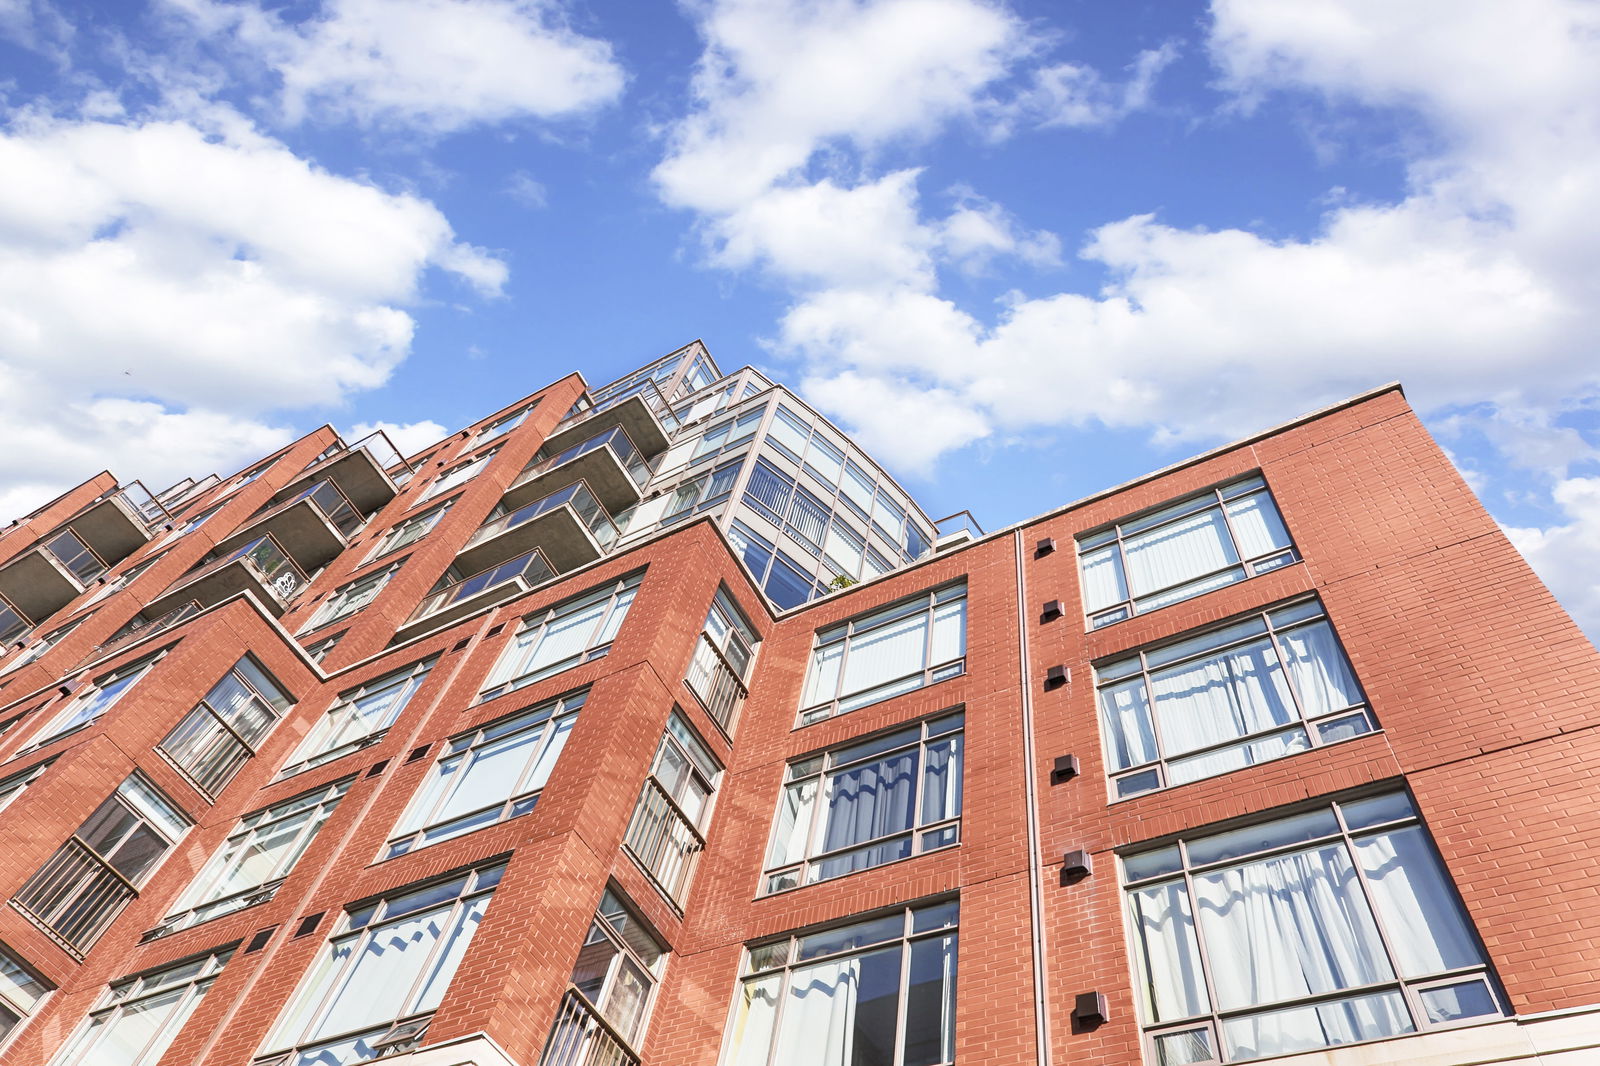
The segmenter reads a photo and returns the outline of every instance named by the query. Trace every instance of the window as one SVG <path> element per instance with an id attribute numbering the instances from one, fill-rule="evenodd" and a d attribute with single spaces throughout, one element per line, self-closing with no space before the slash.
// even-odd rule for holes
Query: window
<path id="1" fill-rule="evenodd" d="M 291 704 L 291 698 L 247 654 L 207 694 L 203 700 L 156 746 L 189 780 L 208 796 L 214 797 L 255 754 L 259 744 Z"/>
<path id="2" fill-rule="evenodd" d="M 119 668 L 94 680 L 88 689 L 75 696 L 37 736 L 29 747 L 36 748 L 68 733 L 87 727 L 108 711 L 130 689 L 139 681 L 159 657 L 152 657 Z"/>
<path id="3" fill-rule="evenodd" d="M 697 643 L 686 678 L 688 685 L 716 721 L 726 729 L 729 725 L 739 704 L 747 693 L 745 682 L 748 676 L 756 635 L 725 589 L 719 588 L 711 606 L 701 638 Z"/>
<path id="4" fill-rule="evenodd" d="M 113 983 L 107 988 L 79 1034 L 52 1061 L 51 1066 L 155 1066 L 198 1006 L 231 954 L 231 949 L 187 960 L 154 972 Z"/>
<path id="5" fill-rule="evenodd" d="M 624 845 L 669 897 L 680 902 L 697 854 L 704 848 L 703 832 L 722 767 L 678 711 L 674 709 L 626 833 Z"/>
<path id="6" fill-rule="evenodd" d="M 309 733 L 279 775 L 280 779 L 326 763 L 358 749 L 376 743 L 398 718 L 427 676 L 437 658 L 430 658 L 372 680 L 341 695 Z"/>
<path id="7" fill-rule="evenodd" d="M 484 916 L 505 867 L 504 863 L 388 894 L 377 901 L 351 906 L 321 959 L 311 969 L 270 1034 L 256 1066 L 343 1066 L 399 1051 L 420 1040 L 433 1011 L 438 1007 Z"/>
<path id="8" fill-rule="evenodd" d="M 31 621 L 0 595 L 0 645 L 9 644 L 24 637 L 31 628 Z"/>
<path id="9" fill-rule="evenodd" d="M 937 1066 L 954 1062 L 958 903 L 953 900 L 909 908 L 844 926 L 748 949 L 735 1006 L 725 1066 L 778 1066 L 825 1061 L 830 1066 Z"/>
<path id="10" fill-rule="evenodd" d="M 529 684 L 581 663 L 605 656 L 623 622 L 643 577 L 641 572 L 525 619 L 522 628 L 498 661 L 480 697 L 483 701 Z"/>
<path id="11" fill-rule="evenodd" d="M 178 529 L 177 536 L 181 537 L 199 528 L 222 508 L 226 501 L 222 501 L 196 514 Z"/>
<path id="12" fill-rule="evenodd" d="M 342 631 L 328 637 L 320 639 L 310 644 L 305 646 L 306 653 L 312 661 L 320 664 L 337 645 L 342 639 L 347 631 Z"/>
<path id="13" fill-rule="evenodd" d="M 572 989 L 562 1004 L 539 1066 L 594 1066 L 637 1062 L 634 1050 L 640 1044 L 653 990 L 663 965 L 666 949 L 643 925 L 615 891 L 608 889 L 585 939 L 571 977 Z M 624 1043 L 619 1044 L 611 1032 L 618 1034 Z M 601 1025 L 596 1018 L 603 1018 L 609 1029 Z"/>
<path id="14" fill-rule="evenodd" d="M 966 587 L 964 582 L 935 590 L 818 632 L 804 690 L 800 723 L 805 724 L 850 711 L 964 673 L 966 642 Z"/>
<path id="15" fill-rule="evenodd" d="M 351 785 L 349 778 L 245 816 L 156 929 L 163 935 L 272 900 L 276 890 L 317 835 Z"/>
<path id="16" fill-rule="evenodd" d="M 781 610 L 796 607 L 814 596 L 826 594 L 827 588 L 817 584 L 808 575 L 808 568 L 802 568 L 794 559 L 740 521 L 734 520 L 729 529 L 729 540 L 754 577 L 756 583 Z"/>
<path id="17" fill-rule="evenodd" d="M 1375 726 L 1357 681 L 1318 601 L 1312 600 L 1273 610 L 1204 634 L 1130 655 L 1096 667 L 1103 736 L 1115 798 L 1204 778 L 1370 732 Z"/>
<path id="18" fill-rule="evenodd" d="M 442 505 L 406 519 L 392 527 L 379 542 L 368 558 L 375 559 L 406 547 L 427 535 L 448 511 L 454 501 L 448 501 Z"/>
<path id="19" fill-rule="evenodd" d="M 493 457 L 498 449 L 491 450 L 443 472 L 430 484 L 419 499 L 423 500 L 430 499 L 457 487 L 474 478 Z"/>
<path id="20" fill-rule="evenodd" d="M 368 606 L 376 597 L 386 583 L 399 568 L 400 564 L 396 563 L 367 574 L 337 589 L 317 610 L 303 631 L 312 631 L 330 623 L 348 616 Z"/>
<path id="21" fill-rule="evenodd" d="M 27 770 L 0 780 L 0 813 L 8 807 L 49 768 L 52 760 L 39 764 Z"/>
<path id="22" fill-rule="evenodd" d="M 1262 478 L 1249 477 L 1177 502 L 1077 540 L 1085 609 L 1092 629 L 1150 610 L 1172 604 L 1294 562 L 1297 558 L 1286 529 Z"/>
<path id="23" fill-rule="evenodd" d="M 790 764 L 787 768 L 764 879 L 763 892 L 782 891 L 844 875 L 959 843 L 961 817 L 964 713 L 958 712 Z"/>
<path id="24" fill-rule="evenodd" d="M 502 417 L 485 427 L 477 436 L 474 442 L 475 447 L 496 439 L 522 424 L 526 417 L 537 406 L 536 402 Z"/>
<path id="25" fill-rule="evenodd" d="M 163 856 L 189 827 L 184 815 L 136 774 L 124 781 L 21 889 L 11 903 L 58 939 L 70 951 L 81 954 L 105 931 L 143 884 Z"/>
<path id="26" fill-rule="evenodd" d="M 1123 857 L 1123 872 L 1142 995 L 1143 1019 L 1156 1062 L 1169 1065 L 1250 1059 L 1381 1038 L 1502 1013 L 1480 946 L 1406 794 L 1394 792 L 1370 798 L 1344 801 L 1248 827 L 1197 837 Z"/>
<path id="27" fill-rule="evenodd" d="M 14 670 L 37 660 L 50 651 L 91 615 L 85 615 L 65 625 L 58 628 L 36 641 L 0 671 L 4 673 Z"/>
<path id="28" fill-rule="evenodd" d="M 544 703 L 524 713 L 482 727 L 447 742 L 443 754 L 396 827 L 382 857 L 389 858 L 532 812 L 574 725 L 586 694 L 578 693 Z"/>
<path id="29" fill-rule="evenodd" d="M 0 949 L 0 1045 L 34 1010 L 51 989 L 50 985 L 33 975 L 5 950 Z"/>

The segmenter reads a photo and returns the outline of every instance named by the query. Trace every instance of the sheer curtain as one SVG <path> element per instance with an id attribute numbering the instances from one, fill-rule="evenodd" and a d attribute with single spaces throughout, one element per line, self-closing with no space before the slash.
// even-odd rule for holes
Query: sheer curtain
<path id="1" fill-rule="evenodd" d="M 1205 940 L 1220 1011 L 1335 991 L 1394 977 L 1345 846 L 1332 845 L 1194 876 L 1200 931 Z M 1285 1025 L 1296 1024 L 1293 1017 L 1285 1016 Z"/>
<path id="2" fill-rule="evenodd" d="M 1165 753 L 1168 757 L 1294 721 L 1296 717 L 1281 667 L 1269 641 L 1261 640 L 1204 660 L 1151 674 L 1156 716 L 1160 725 Z"/>
<path id="3" fill-rule="evenodd" d="M 1278 634 L 1290 676 L 1307 714 L 1313 716 L 1341 709 L 1363 701 L 1360 689 L 1345 657 L 1328 623 L 1319 622 Z"/>
<path id="4" fill-rule="evenodd" d="M 1085 554 L 1080 559 L 1084 603 L 1086 611 L 1093 613 L 1101 609 L 1129 599 L 1122 571 L 1117 546 L 1113 544 Z"/>
<path id="5" fill-rule="evenodd" d="M 1138 962 L 1145 999 L 1151 1021 L 1160 1022 L 1193 1016 L 1205 1012 L 1209 1005 L 1188 894 L 1182 882 L 1175 881 L 1138 889 L 1128 894 L 1130 914 L 1138 942 Z"/>
<path id="6" fill-rule="evenodd" d="M 1107 748 L 1107 757 L 1113 768 L 1118 770 L 1154 760 L 1157 756 L 1153 727 L 1145 694 L 1144 678 L 1135 679 L 1101 689 L 1099 693 L 1103 726 Z"/>
<path id="7" fill-rule="evenodd" d="M 853 1066 L 860 974 L 860 956 L 853 956 L 795 969 L 790 973 L 790 985 L 773 1066 Z"/>
<path id="8" fill-rule="evenodd" d="M 1275 506 L 1267 495 L 1262 494 L 1230 501 L 1225 505 L 1234 531 L 1238 535 L 1240 552 L 1248 559 L 1271 552 L 1275 548 L 1288 547 L 1289 537 Z"/>
<path id="9" fill-rule="evenodd" d="M 1413 826 L 1359 840 L 1355 843 L 1358 859 L 1372 889 L 1374 899 L 1393 943 L 1396 959 L 1404 976 L 1416 977 L 1483 961 L 1467 921 L 1421 828 Z"/>
<path id="10" fill-rule="evenodd" d="M 777 1002 L 783 974 L 772 974 L 758 979 L 748 980 L 742 985 L 740 1002 L 733 1026 L 733 1051 L 728 1066 L 766 1066 L 776 1019 Z"/>
<path id="11" fill-rule="evenodd" d="M 822 850 L 829 851 L 911 829 L 913 822 L 913 806 L 917 777 L 917 754 L 914 750 L 832 775 L 828 783 L 828 810 Z"/>
<path id="12" fill-rule="evenodd" d="M 1239 562 L 1220 510 L 1212 508 L 1124 540 L 1128 582 L 1136 598 Z"/>
<path id="13" fill-rule="evenodd" d="M 812 810 L 819 782 L 813 779 L 786 786 L 778 815 L 778 821 L 767 865 L 774 867 L 801 861 L 806 855 L 807 838 L 811 827 Z"/>
<path id="14" fill-rule="evenodd" d="M 958 736 L 936 743 L 929 743 L 926 748 L 920 818 L 922 824 L 958 817 L 961 813 L 962 755 L 962 739 Z"/>

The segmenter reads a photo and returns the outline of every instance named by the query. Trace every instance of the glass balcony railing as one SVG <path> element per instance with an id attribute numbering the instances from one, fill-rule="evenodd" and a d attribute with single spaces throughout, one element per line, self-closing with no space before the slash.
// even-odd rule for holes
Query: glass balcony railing
<path id="1" fill-rule="evenodd" d="M 964 510 L 940 519 L 934 523 L 936 539 L 941 540 L 947 537 L 960 536 L 969 539 L 979 539 L 986 535 L 970 511 Z"/>
<path id="2" fill-rule="evenodd" d="M 562 465 L 599 448 L 609 446 L 636 485 L 643 486 L 651 474 L 651 467 L 621 426 L 616 426 L 545 459 L 537 459 L 525 468 L 512 485 L 512 489 L 535 479 Z"/>
<path id="3" fill-rule="evenodd" d="M 528 589 L 555 577 L 555 573 L 537 548 L 520 556 L 446 586 L 428 597 L 412 615 L 412 620 L 419 620 L 471 599 L 480 594 L 519 579 Z"/>
<path id="4" fill-rule="evenodd" d="M 80 585 L 86 585 L 109 569 L 104 560 L 69 528 L 57 534 L 44 544 L 45 550 L 78 579 Z"/>
<path id="5" fill-rule="evenodd" d="M 102 658 L 124 647 L 162 632 L 179 624 L 204 609 L 198 601 L 190 601 L 165 613 L 156 619 L 147 621 L 139 616 L 120 629 L 106 641 L 92 650 L 80 664 Z"/>
<path id="6" fill-rule="evenodd" d="M 347 539 L 365 522 L 362 514 L 332 480 L 322 480 L 272 509 L 267 515 L 279 513 L 300 502 L 309 498 L 329 522 Z"/>
<path id="7" fill-rule="evenodd" d="M 121 497 L 126 505 L 142 518 L 147 525 L 152 526 L 172 520 L 172 515 L 156 495 L 152 494 L 141 481 L 136 480 L 120 486 L 115 493 Z"/>
<path id="8" fill-rule="evenodd" d="M 269 534 L 258 538 L 209 564 L 183 584 L 187 586 L 237 561 L 243 560 L 255 570 L 260 581 L 285 603 L 293 599 L 309 581 L 308 577 L 274 538 Z"/>
<path id="9" fill-rule="evenodd" d="M 559 507 L 569 506 L 578 519 L 589 531 L 602 549 L 608 548 L 619 536 L 618 528 L 584 481 L 581 480 L 481 526 L 468 541 L 463 550 L 471 548 L 528 522 Z"/>
<path id="10" fill-rule="evenodd" d="M 639 397 L 669 434 L 680 425 L 671 405 L 653 380 L 646 379 L 637 386 L 615 396 L 609 397 L 601 403 L 570 413 L 556 427 L 552 435 L 559 433 L 635 397 Z"/>

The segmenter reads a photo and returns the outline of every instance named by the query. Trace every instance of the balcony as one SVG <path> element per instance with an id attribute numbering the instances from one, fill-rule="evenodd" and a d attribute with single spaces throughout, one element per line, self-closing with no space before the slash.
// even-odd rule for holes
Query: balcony
<path id="1" fill-rule="evenodd" d="M 969 510 L 964 510 L 935 521 L 935 552 L 941 552 L 981 538 L 985 535 L 983 530 Z"/>
<path id="2" fill-rule="evenodd" d="M 32 622 L 0 595 L 0 646 L 7 645 L 16 642 L 20 643 L 32 628 Z M 4 654 L 5 649 L 0 647 L 0 654 Z"/>
<path id="3" fill-rule="evenodd" d="M 170 513 L 138 482 L 133 482 L 108 494 L 86 508 L 64 524 L 109 567 L 127 558 L 151 539 L 154 526 L 170 520 Z"/>
<path id="4" fill-rule="evenodd" d="M 618 425 L 604 431 L 529 465 L 510 486 L 501 502 L 507 509 L 516 508 L 574 480 L 586 481 L 594 494 L 610 513 L 616 513 L 634 505 L 641 498 L 641 490 L 651 473 L 650 465 L 634 445 L 623 426 Z"/>
<path id="5" fill-rule="evenodd" d="M 705 841 L 676 803 L 653 777 L 647 778 L 623 844 L 635 856 L 670 899 L 680 904 L 696 856 L 704 849 Z"/>
<path id="6" fill-rule="evenodd" d="M 322 479 L 249 521 L 233 535 L 218 543 L 215 551 L 226 552 L 266 535 L 274 538 L 301 568 L 312 571 L 332 560 L 347 546 L 348 538 L 364 524 L 361 512 L 332 479 Z"/>
<path id="7" fill-rule="evenodd" d="M 640 1059 L 618 1032 L 599 1013 L 577 989 L 571 987 L 564 997 L 549 1039 L 538 1066 L 638 1066 Z"/>
<path id="8" fill-rule="evenodd" d="M 398 494 L 396 482 L 387 471 L 404 466 L 404 459 L 381 429 L 348 446 L 338 445 L 313 462 L 302 474 L 276 494 L 273 503 L 297 499 L 317 481 L 333 482 L 342 494 L 363 515 L 370 515 Z"/>
<path id="9" fill-rule="evenodd" d="M 101 659 L 122 649 L 178 625 L 199 613 L 204 609 L 200 603 L 190 600 L 153 619 L 147 619 L 142 615 L 136 616 L 103 643 L 97 646 L 78 663 L 79 667 Z"/>
<path id="10" fill-rule="evenodd" d="M 677 428 L 678 422 L 669 404 L 653 381 L 646 381 L 639 389 L 596 406 L 568 415 L 545 440 L 545 450 L 552 452 L 562 451 L 583 439 L 613 426 L 623 426 L 631 440 L 644 455 L 655 455 L 667 447 L 670 433 Z"/>
<path id="11" fill-rule="evenodd" d="M 159 619 L 191 600 L 203 607 L 213 606 L 241 592 L 252 594 L 262 608 L 274 617 L 280 617 L 308 582 L 307 575 L 270 535 L 264 535 L 205 565 L 198 571 L 182 579 L 161 596 L 149 603 L 142 612 L 146 618 Z"/>
<path id="12" fill-rule="evenodd" d="M 68 527 L 62 530 L 0 567 L 0 597 L 23 617 L 35 623 L 42 621 L 69 603 L 84 591 L 87 585 L 106 571 L 107 563 Z"/>
<path id="13" fill-rule="evenodd" d="M 458 570 L 480 571 L 538 547 L 558 574 L 598 559 L 620 535 L 617 527 L 585 482 L 579 481 L 481 526 L 457 556 L 455 565 Z"/>
<path id="14" fill-rule="evenodd" d="M 747 687 L 722 652 L 706 634 L 702 633 L 685 680 L 689 687 L 715 721 L 727 732 L 730 728 L 733 717 L 748 693 Z"/>
<path id="15" fill-rule="evenodd" d="M 75 956 L 80 957 L 110 925 L 137 893 L 133 885 L 74 835 L 56 853 L 22 888 L 11 903 Z"/>
<path id="16" fill-rule="evenodd" d="M 405 625 L 396 632 L 394 640 L 400 642 L 471 614 L 485 607 L 514 598 L 555 577 L 555 572 L 537 548 L 524 554 L 469 576 L 440 589 L 425 599 Z"/>

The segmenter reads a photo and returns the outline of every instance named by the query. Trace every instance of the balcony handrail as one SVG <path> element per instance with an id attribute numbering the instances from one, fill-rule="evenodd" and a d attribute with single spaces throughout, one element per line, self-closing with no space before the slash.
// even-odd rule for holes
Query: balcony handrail
<path id="1" fill-rule="evenodd" d="M 309 578 L 272 534 L 266 533 L 221 558 L 214 560 L 183 581 L 179 587 L 185 587 L 242 558 L 258 571 L 265 585 L 272 585 L 282 572 L 286 570 L 298 580 L 295 588 L 282 593 L 282 599 L 287 600 L 309 583 Z M 262 551 L 263 544 L 269 546 L 271 551 Z M 265 555 L 269 561 L 263 562 L 260 555 Z"/>
<path id="2" fill-rule="evenodd" d="M 563 505 L 570 505 L 575 515 L 588 528 L 602 548 L 609 546 L 621 534 L 617 525 L 595 495 L 584 478 L 572 483 L 480 526 L 464 546 L 465 550 L 519 526 Z"/>
<path id="3" fill-rule="evenodd" d="M 712 653 L 717 668 L 706 672 L 709 676 L 704 693 L 693 679 L 699 668 L 699 655 L 692 657 L 686 683 L 721 729 L 727 730 L 737 709 L 748 696 L 749 690 L 739 672 L 734 668 L 721 649 L 703 630 L 700 635 L 700 645 Z M 729 699 L 723 692 L 731 689 L 733 695 Z"/>
<path id="4" fill-rule="evenodd" d="M 541 549 L 534 548 L 529 551 L 505 561 L 475 572 L 445 586 L 425 598 L 408 621 L 420 620 L 447 607 L 454 600 L 456 591 L 465 585 L 484 575 L 506 567 L 511 563 L 524 560 L 522 567 L 509 574 L 502 580 L 487 584 L 474 595 L 520 580 L 528 590 L 557 576 Z M 537 579 L 529 578 L 528 573 L 536 559 L 543 568 L 544 576 Z"/>
<path id="5" fill-rule="evenodd" d="M 197 480 L 191 477 L 185 478 L 155 495 L 172 514 L 172 508 L 192 498 L 199 493 L 221 483 L 221 477 L 214 473 Z"/>
<path id="6" fill-rule="evenodd" d="M 972 534 L 975 539 L 983 537 L 985 533 L 981 526 L 969 510 L 963 509 L 934 522 L 936 538 L 964 531 Z"/>
<path id="7" fill-rule="evenodd" d="M 85 585 L 107 571 L 111 565 L 79 534 L 68 523 L 51 532 L 41 539 L 39 546 L 71 573 L 80 583 Z M 60 554 L 54 549 L 54 543 L 66 536 L 70 536 L 92 559 L 99 569 L 86 575 L 82 575 Z"/>
<path id="8" fill-rule="evenodd" d="M 93 649 L 83 662 L 100 659 L 118 649 L 157 634 L 173 627 L 204 609 L 197 600 L 191 600 L 152 620 L 130 629 L 126 626 Z"/>
<path id="9" fill-rule="evenodd" d="M 569 414 L 552 430 L 552 435 L 559 433 L 637 396 L 641 398 L 646 406 L 666 430 L 670 431 L 678 427 L 678 421 L 670 403 L 652 379 L 647 379 L 638 386 L 597 404 Z"/>
<path id="10" fill-rule="evenodd" d="M 130 507 L 149 525 L 173 521 L 174 517 L 169 509 L 138 478 L 121 485 L 109 495 L 120 495 L 126 504 Z"/>
<path id="11" fill-rule="evenodd" d="M 549 1038 L 539 1060 L 540 1066 L 637 1066 L 641 1060 L 630 1044 L 577 987 L 569 983 Z M 611 1047 L 602 1050 L 600 1058 L 592 1056 L 587 1032 L 578 1029 L 576 1041 L 569 1035 L 575 1031 L 566 1027 L 574 1019 L 581 1028 L 584 1022 L 592 1022 Z M 559 1046 L 557 1040 L 565 1040 Z"/>
<path id="12" fill-rule="evenodd" d="M 706 848 L 706 839 L 674 798 L 652 773 L 645 781 L 645 789 L 630 821 L 623 843 L 670 898 L 680 903 L 697 855 Z M 673 828 L 681 831 L 681 839 L 674 839 Z"/>
<path id="13" fill-rule="evenodd" d="M 536 457 L 522 471 L 509 488 L 514 489 L 602 447 L 610 446 L 618 461 L 637 485 L 643 485 L 651 474 L 651 465 L 634 443 L 624 427 L 619 424 L 567 448 L 557 454 L 541 460 Z M 621 438 L 621 447 L 615 440 Z"/>
<path id="14" fill-rule="evenodd" d="M 320 478 L 292 497 L 272 506 L 247 522 L 243 528 L 247 530 L 271 519 L 309 498 L 315 508 L 347 539 L 353 531 L 348 531 L 341 527 L 338 518 L 339 506 L 330 508 L 322 499 L 316 498 L 319 492 L 329 490 L 338 496 L 338 501 L 354 515 L 358 523 L 364 520 L 360 510 L 331 478 Z"/>

